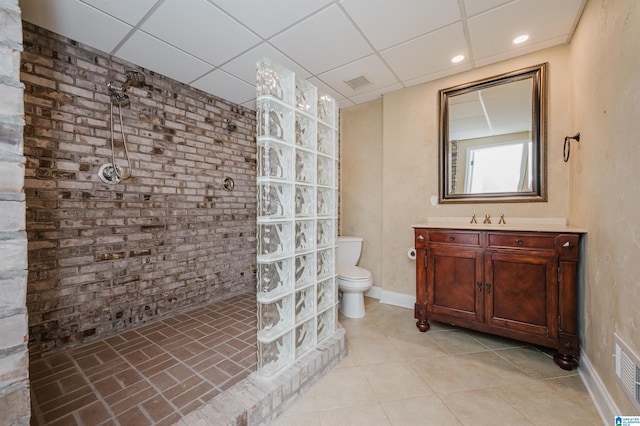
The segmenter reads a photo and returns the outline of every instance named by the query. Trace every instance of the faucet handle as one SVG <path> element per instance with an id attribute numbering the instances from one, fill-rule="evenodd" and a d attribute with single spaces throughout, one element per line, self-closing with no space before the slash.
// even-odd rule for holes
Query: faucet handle
<path id="1" fill-rule="evenodd" d="M 504 219 L 504 214 L 501 214 L 499 223 L 497 224 L 506 224 L 505 217 Z"/>
<path id="2" fill-rule="evenodd" d="M 472 224 L 477 223 L 475 212 L 472 216 L 470 223 Z"/>
<path id="3" fill-rule="evenodd" d="M 484 221 L 483 219 L 483 224 L 491 224 L 490 215 L 488 214 L 486 214 L 485 217 Z"/>

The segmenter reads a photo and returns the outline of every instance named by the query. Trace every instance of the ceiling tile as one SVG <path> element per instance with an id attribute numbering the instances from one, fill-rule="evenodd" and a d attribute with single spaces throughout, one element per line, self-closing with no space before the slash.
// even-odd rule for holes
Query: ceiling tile
<path id="1" fill-rule="evenodd" d="M 453 69 L 465 63 L 467 59 L 459 64 L 451 64 L 451 58 L 456 55 L 461 54 L 468 56 L 462 24 L 457 23 L 450 26 L 400 45 L 381 52 L 382 56 L 396 74 L 402 80 L 409 80 L 429 75 L 449 69 Z"/>
<path id="2" fill-rule="evenodd" d="M 467 18 L 475 15 L 489 10 L 498 6 L 508 3 L 514 0 L 464 0 L 464 3 L 466 15 Z"/>
<path id="3" fill-rule="evenodd" d="M 341 4 L 374 47 L 379 50 L 384 49 L 451 24 L 461 19 L 458 2 L 449 0 L 405 0 L 401 2 L 401 6 L 395 1 L 347 0 L 342 0 Z"/>
<path id="4" fill-rule="evenodd" d="M 192 55 L 204 61 L 217 66 L 240 54 L 260 42 L 259 38 L 214 6 L 205 0 L 165 0 L 161 5 L 141 26 L 143 30 Z"/>
<path id="5" fill-rule="evenodd" d="M 19 2 L 22 11 L 22 18 L 27 21 L 105 52 L 110 52 L 115 48 L 122 38 L 126 36 L 132 27 L 94 8 L 76 0 L 58 0 L 54 2 L 49 0 L 23 0 Z"/>
<path id="6" fill-rule="evenodd" d="M 373 53 L 369 46 L 356 29 L 335 4 L 310 18 L 278 35 L 271 40 L 274 46 L 287 54 L 312 73 L 316 75 L 359 58 L 366 56 Z"/>
<path id="7" fill-rule="evenodd" d="M 376 55 L 370 55 L 370 56 L 337 68 L 322 74 L 318 75 L 320 79 L 347 97 L 369 92 L 399 83 L 397 79 L 381 59 Z M 372 83 L 355 90 L 344 82 L 360 76 L 364 76 Z"/>
<path id="8" fill-rule="evenodd" d="M 479 60 L 522 48 L 527 45 L 513 45 L 512 41 L 517 35 L 528 34 L 530 39 L 525 43 L 532 45 L 548 40 L 563 37 L 565 42 L 569 39 L 576 17 L 582 6 L 582 0 L 519 0 L 468 19 L 468 25 L 474 59 Z"/>
<path id="9" fill-rule="evenodd" d="M 221 69 L 251 84 L 255 84 L 256 78 L 256 64 L 259 59 L 268 58 L 274 62 L 287 68 L 296 73 L 296 75 L 304 79 L 308 78 L 311 75 L 305 70 L 278 51 L 267 43 L 263 43 L 255 48 L 222 66 Z"/>
<path id="10" fill-rule="evenodd" d="M 256 98 L 256 91 L 255 86 L 246 83 L 220 70 L 216 70 L 194 81 L 191 85 L 192 86 L 208 93 L 212 93 L 221 98 L 240 104 L 246 103 Z"/>
<path id="11" fill-rule="evenodd" d="M 134 1 L 128 0 L 83 0 L 81 1 L 92 6 L 112 16 L 132 25 L 137 25 L 140 21 L 159 0 L 138 0 Z"/>
<path id="12" fill-rule="evenodd" d="M 235 0 L 210 0 L 214 3 L 237 19 L 259 35 L 264 38 L 268 38 L 299 21 L 314 12 L 320 9 L 333 0 L 284 0 L 254 1 L 249 8 L 246 2 Z"/>
<path id="13" fill-rule="evenodd" d="M 114 54 L 114 55 L 141 66 L 187 84 L 212 69 L 211 65 L 201 61 L 141 31 L 136 31 Z M 168 61 L 166 58 L 172 58 Z"/>

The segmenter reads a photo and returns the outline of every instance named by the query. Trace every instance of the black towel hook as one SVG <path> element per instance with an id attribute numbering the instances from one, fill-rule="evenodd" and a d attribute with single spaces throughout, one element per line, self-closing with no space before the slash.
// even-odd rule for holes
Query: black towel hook
<path id="1" fill-rule="evenodd" d="M 566 136 L 564 140 L 563 156 L 564 162 L 568 162 L 570 155 L 570 140 L 574 140 L 577 142 L 581 141 L 580 140 L 580 134 L 579 132 L 572 136 Z"/>

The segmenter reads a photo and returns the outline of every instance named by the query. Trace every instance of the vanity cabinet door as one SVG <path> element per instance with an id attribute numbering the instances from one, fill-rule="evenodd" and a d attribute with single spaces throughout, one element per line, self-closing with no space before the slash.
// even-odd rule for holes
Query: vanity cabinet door
<path id="1" fill-rule="evenodd" d="M 473 249 L 449 249 L 437 247 L 429 247 L 427 251 L 427 309 L 428 313 L 445 315 L 470 321 L 482 322 L 484 318 L 484 296 L 480 288 L 482 281 L 482 251 Z"/>
<path id="2" fill-rule="evenodd" d="M 515 330 L 547 338 L 558 338 L 558 284 L 557 277 L 558 265 L 557 258 L 543 255 L 520 254 L 516 252 L 499 251 L 486 251 L 485 256 L 485 285 L 486 321 L 489 326 L 510 330 Z"/>

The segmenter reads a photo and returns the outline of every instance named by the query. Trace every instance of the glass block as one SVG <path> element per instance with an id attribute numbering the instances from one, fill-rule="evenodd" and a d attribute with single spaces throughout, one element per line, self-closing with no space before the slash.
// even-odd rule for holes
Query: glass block
<path id="1" fill-rule="evenodd" d="M 331 306 L 335 305 L 334 279 L 332 278 L 326 280 L 318 282 L 317 285 L 317 310 L 321 311 Z"/>
<path id="2" fill-rule="evenodd" d="M 272 302 L 268 303 L 258 303 L 258 335 L 261 341 L 272 340 L 270 336 L 275 336 L 281 333 L 288 328 L 293 328 L 292 318 L 293 320 L 292 294 Z"/>
<path id="3" fill-rule="evenodd" d="M 326 123 L 330 126 L 335 126 L 335 113 L 336 115 L 335 100 L 331 96 L 324 94 L 318 93 L 317 116 L 318 120 L 322 121 Z"/>
<path id="4" fill-rule="evenodd" d="M 316 107 L 317 90 L 315 86 L 308 82 L 300 79 L 295 79 L 295 104 L 296 108 L 307 113 L 311 115 L 315 115 Z"/>
<path id="5" fill-rule="evenodd" d="M 287 180 L 293 180 L 293 147 L 280 143 L 267 140 L 262 140 L 258 142 L 257 162 L 258 164 L 258 177 L 264 177 Z"/>
<path id="6" fill-rule="evenodd" d="M 292 89 L 294 85 L 294 73 L 291 71 L 275 63 L 268 59 L 261 59 L 257 65 L 256 88 L 258 97 L 263 96 L 271 96 L 287 103 L 291 104 L 293 98 L 292 93 Z"/>
<path id="7" fill-rule="evenodd" d="M 270 342 L 264 342 L 258 341 L 258 370 L 260 375 L 269 378 L 274 376 L 280 371 L 293 362 L 293 331 L 287 333 L 275 340 Z"/>
<path id="8" fill-rule="evenodd" d="M 315 336 L 315 319 L 313 318 L 308 321 L 304 323 L 297 326 L 295 330 L 295 352 L 296 358 L 304 354 L 309 350 L 313 348 L 314 344 Z"/>
<path id="9" fill-rule="evenodd" d="M 334 182 L 334 172 L 333 168 L 334 162 L 331 158 L 321 155 L 317 155 L 317 184 L 320 185 L 333 186 Z"/>
<path id="10" fill-rule="evenodd" d="M 334 221 L 331 219 L 321 219 L 317 221 L 316 229 L 317 229 L 317 248 L 333 247 L 336 243 L 336 239 L 334 231 Z"/>
<path id="11" fill-rule="evenodd" d="M 306 183 L 315 183 L 316 171 L 316 159 L 314 153 L 298 149 L 296 149 L 295 158 L 295 175 L 296 181 Z"/>
<path id="12" fill-rule="evenodd" d="M 316 278 L 315 268 L 316 264 L 315 253 L 306 254 L 295 256 L 295 287 L 298 288 L 314 283 Z"/>
<path id="13" fill-rule="evenodd" d="M 333 248 L 328 249 L 320 250 L 317 253 L 317 279 L 331 278 L 335 275 L 334 254 Z"/>
<path id="14" fill-rule="evenodd" d="M 325 339 L 332 335 L 335 329 L 335 317 L 336 319 L 335 307 L 331 307 L 317 316 L 317 343 L 321 342 Z"/>
<path id="15" fill-rule="evenodd" d="M 293 254 L 293 222 L 277 222 L 273 223 L 258 223 L 258 255 L 264 261 L 273 258 L 282 257 Z"/>
<path id="16" fill-rule="evenodd" d="M 307 185 L 295 185 L 295 217 L 310 217 L 315 216 L 316 212 L 315 207 L 315 187 Z"/>
<path id="17" fill-rule="evenodd" d="M 268 137 L 290 143 L 293 143 L 293 127 L 294 117 L 293 110 L 268 99 L 259 99 L 257 105 L 257 129 L 258 137 Z"/>
<path id="18" fill-rule="evenodd" d="M 316 148 L 316 140 L 315 121 L 308 117 L 300 113 L 296 113 L 295 118 L 295 141 L 296 145 L 304 147 L 313 150 Z"/>
<path id="19" fill-rule="evenodd" d="M 307 252 L 315 249 L 316 245 L 315 233 L 315 220 L 307 220 L 305 221 L 296 221 L 295 224 L 295 252 L 298 253 Z"/>
<path id="20" fill-rule="evenodd" d="M 314 314 L 315 310 L 315 290 L 314 286 L 310 286 L 295 292 L 295 320 L 296 324 L 310 317 Z"/>
<path id="21" fill-rule="evenodd" d="M 266 263 L 258 263 L 257 274 L 257 297 L 258 301 L 272 299 L 285 294 L 291 291 L 294 283 L 293 276 L 293 257 Z"/>
<path id="22" fill-rule="evenodd" d="M 334 190 L 330 188 L 323 188 L 317 187 L 317 212 L 318 216 L 333 216 L 335 211 L 333 198 L 334 196 Z"/>
<path id="23" fill-rule="evenodd" d="M 332 156 L 334 153 L 334 130 L 327 126 L 321 123 L 318 123 L 317 128 L 317 149 L 320 153 Z"/>
<path id="24" fill-rule="evenodd" d="M 261 218 L 272 218 L 272 219 L 289 217 L 293 217 L 293 206 L 291 205 L 293 201 L 293 185 L 285 183 L 275 182 L 260 182 L 257 189 L 258 195 L 258 216 Z"/>

